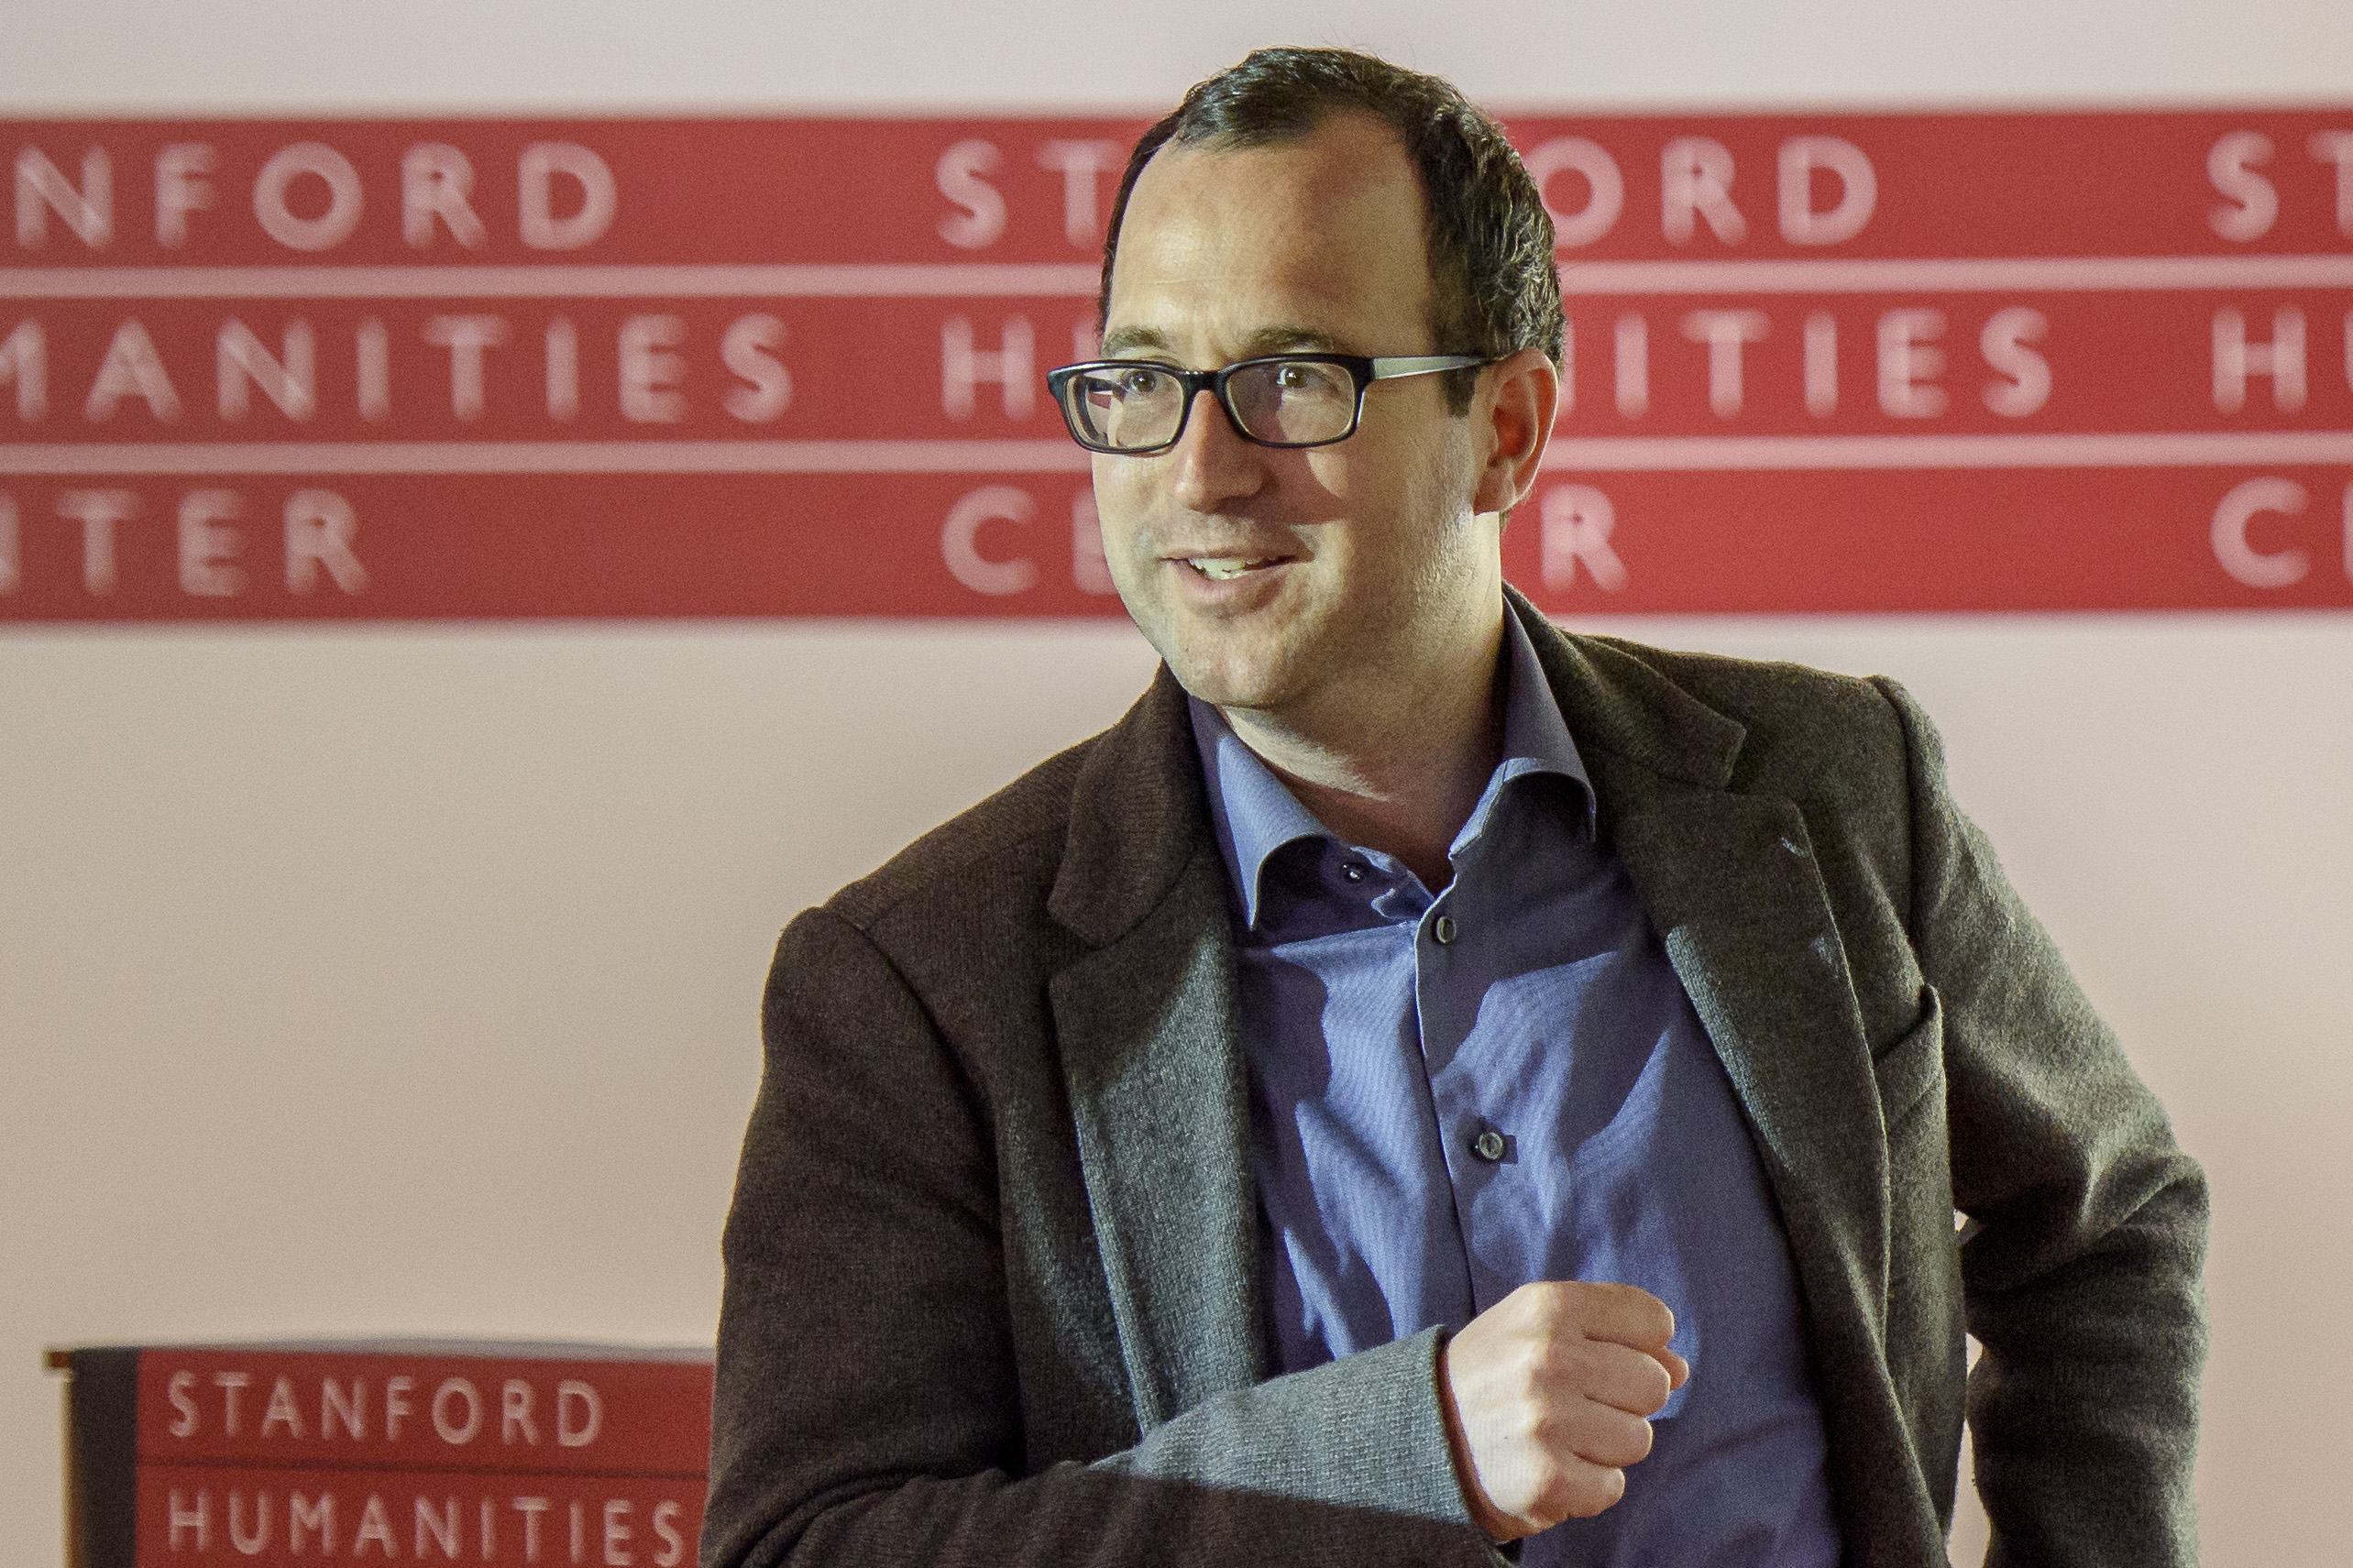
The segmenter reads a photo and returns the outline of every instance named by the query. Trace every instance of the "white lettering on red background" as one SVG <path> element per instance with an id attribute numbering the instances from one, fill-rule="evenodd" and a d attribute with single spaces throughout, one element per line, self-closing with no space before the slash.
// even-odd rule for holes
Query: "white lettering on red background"
<path id="1" fill-rule="evenodd" d="M 168 1474 L 147 1503 L 159 1516 L 141 1519 L 142 1561 L 226 1562 L 260 1557 L 274 1561 L 303 1557 L 526 1564 L 597 1564 L 603 1568 L 676 1568 L 687 1561 L 699 1523 L 700 1497 L 665 1495 L 662 1483 L 639 1486 L 633 1496 L 610 1497 L 612 1482 L 555 1483 L 475 1474 L 420 1475 L 404 1486 L 381 1478 L 256 1470 L 212 1475 Z M 560 1506 L 568 1531 L 547 1529 L 544 1517 Z M 545 1491 L 521 1491 L 519 1486 L 544 1486 Z"/>
<path id="2" fill-rule="evenodd" d="M 247 213 L 260 233 L 283 250 L 307 256 L 332 251 L 353 238 L 369 204 L 369 188 L 353 159 L 328 141 L 303 139 L 278 147 L 249 171 Z M 592 244 L 610 228 L 618 208 L 618 183 L 607 161 L 589 147 L 569 142 L 533 142 L 514 159 L 514 235 L 521 244 L 534 250 L 575 250 Z M 115 157 L 102 141 L 82 147 L 74 177 L 41 144 L 22 146 L 15 159 L 15 238 L 19 251 L 38 251 L 49 244 L 51 219 L 88 251 L 106 251 L 116 236 Z M 474 203 L 475 166 L 466 150 L 442 141 L 410 145 L 401 159 L 394 190 L 377 193 L 399 213 L 401 232 L 411 248 L 429 250 L 437 239 L 478 251 L 489 237 Z M 168 250 L 187 247 L 196 225 L 236 223 L 240 209 L 218 199 L 226 173 L 214 143 L 171 140 L 153 151 L 152 206 L 156 241 Z"/>
<path id="3" fill-rule="evenodd" d="M 983 117 L 945 120 L 12 122 L 13 222 L 0 248 L 0 618 L 57 620 L 1118 614 L 1085 476 L 1041 382 L 1051 365 L 1094 355 L 1102 237 L 1138 123 Z M 1523 117 L 1508 125 L 1556 222 L 1568 325 L 1562 417 L 1527 525 L 1506 532 L 1507 572 L 1552 609 L 1984 609 L 2353 605 L 2353 546 L 2336 502 L 2353 477 L 2353 111 Z M 498 1390 L 402 1392 L 409 1422 L 523 1430 Z M 552 1393 L 526 1424 L 557 1431 Z"/>
<path id="4" fill-rule="evenodd" d="M 168 1438 L 184 1442 L 246 1436 L 313 1445 L 316 1464 L 334 1462 L 324 1445 L 399 1442 L 423 1402 L 433 1433 L 442 1445 L 458 1449 L 481 1442 L 536 1448 L 543 1440 L 566 1449 L 584 1449 L 596 1442 L 605 1424 L 605 1398 L 592 1380 L 555 1375 L 535 1379 L 510 1376 L 488 1384 L 460 1374 L 429 1377 L 423 1385 L 412 1374 L 265 1376 L 236 1368 L 215 1369 L 207 1376 L 183 1367 L 167 1373 L 162 1385 L 170 1413 L 161 1429 Z"/>

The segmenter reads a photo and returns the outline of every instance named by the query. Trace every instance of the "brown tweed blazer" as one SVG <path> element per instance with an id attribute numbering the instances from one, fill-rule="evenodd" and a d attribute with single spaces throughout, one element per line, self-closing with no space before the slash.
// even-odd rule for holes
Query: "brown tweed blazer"
<path id="1" fill-rule="evenodd" d="M 789 926 L 764 1000 L 765 1064 L 729 1222 L 704 1566 L 1066 1563 L 1495 1564 L 1499 1555 L 1467 1521 L 1438 1412 L 1435 1331 L 1292 1376 L 1269 1377 L 1226 899 L 1181 691 L 1166 671 L 1119 725 L 1050 761 Z M 1965 1396 L 1997 1563 L 2155 1568 L 2195 1562 L 2191 1474 L 2201 1357 L 2205 1182 L 1946 788 L 1934 731 L 1898 686 L 1558 633 L 1514 595 L 1598 790 L 1603 839 L 1623 861 L 1730 1076 L 1777 1201 L 1798 1270 L 1847 1563 L 1941 1564 Z M 1964 1327 L 1985 1349 L 1964 1380 Z"/>

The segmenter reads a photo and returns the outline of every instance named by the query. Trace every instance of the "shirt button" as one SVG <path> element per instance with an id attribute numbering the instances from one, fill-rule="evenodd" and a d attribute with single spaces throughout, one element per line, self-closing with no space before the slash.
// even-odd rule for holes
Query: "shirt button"
<path id="1" fill-rule="evenodd" d="M 1456 923 L 1450 916 L 1440 915 L 1435 920 L 1433 927 L 1434 938 L 1441 945 L 1451 944 L 1457 934 Z"/>
<path id="2" fill-rule="evenodd" d="M 1344 863 L 1341 869 L 1343 877 L 1351 883 L 1359 882 L 1366 876 L 1366 867 L 1360 862 L 1349 861 Z"/>
<path id="3" fill-rule="evenodd" d="M 1479 1158 L 1491 1163 L 1501 1160 L 1507 1151 L 1507 1141 L 1501 1134 L 1490 1128 L 1480 1132 L 1473 1142 L 1473 1150 Z"/>

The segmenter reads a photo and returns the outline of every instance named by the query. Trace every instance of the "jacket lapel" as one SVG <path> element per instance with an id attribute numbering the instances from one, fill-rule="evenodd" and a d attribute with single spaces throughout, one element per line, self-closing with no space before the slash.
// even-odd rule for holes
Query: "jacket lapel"
<path id="1" fill-rule="evenodd" d="M 1798 811 L 1786 799 L 1710 793 L 1662 800 L 1619 821 L 1615 847 L 1645 905 L 1754 1129 L 1810 1303 L 1869 1303 L 1875 1331 L 1886 1297 L 1887 1217 L 1886 1157 L 1864 1025 Z"/>
<path id="2" fill-rule="evenodd" d="M 1248 1386 L 1266 1376 L 1244 1074 L 1236 1025 L 1235 967 L 1222 862 L 1210 830 L 1182 690 L 1164 667 L 1151 690 L 1093 752 L 1074 788 L 1070 835 L 1049 910 L 1092 948 L 1051 978 L 1050 994 L 1092 1222 L 1105 1273 L 1139 1428 L 1145 1431 L 1218 1392 Z"/>
<path id="3" fill-rule="evenodd" d="M 1867 1036 L 1821 878 L 1799 809 L 1785 796 L 1730 789 L 1744 730 L 1609 642 L 1565 637 L 1514 595 L 1594 782 L 1605 840 L 1621 859 L 1724 1067 L 1751 1127 L 1789 1239 L 1820 1349 L 1868 1350 L 1882 1337 L 1887 1287 L 1887 1175 Z"/>

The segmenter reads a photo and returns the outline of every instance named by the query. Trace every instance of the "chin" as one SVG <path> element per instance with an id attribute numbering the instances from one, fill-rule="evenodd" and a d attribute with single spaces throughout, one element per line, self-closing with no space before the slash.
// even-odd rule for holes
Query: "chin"
<path id="1" fill-rule="evenodd" d="M 1295 638 L 1266 634 L 1274 628 L 1191 617 L 1179 612 L 1138 621 L 1139 629 L 1166 662 L 1181 685 L 1193 696 L 1220 707 L 1272 709 L 1285 702 L 1299 685 Z"/>
<path id="2" fill-rule="evenodd" d="M 1231 655 L 1187 656 L 1182 649 L 1168 661 L 1179 681 L 1192 696 L 1220 708 L 1271 709 L 1281 705 L 1288 685 L 1278 671 L 1255 662 L 1234 659 Z"/>
<path id="3" fill-rule="evenodd" d="M 1182 652 L 1172 657 L 1163 649 L 1163 655 L 1181 685 L 1194 697 L 1220 707 L 1246 705 L 1253 693 L 1251 683 L 1236 681 L 1230 672 L 1216 664 L 1206 664 L 1183 657 Z"/>

